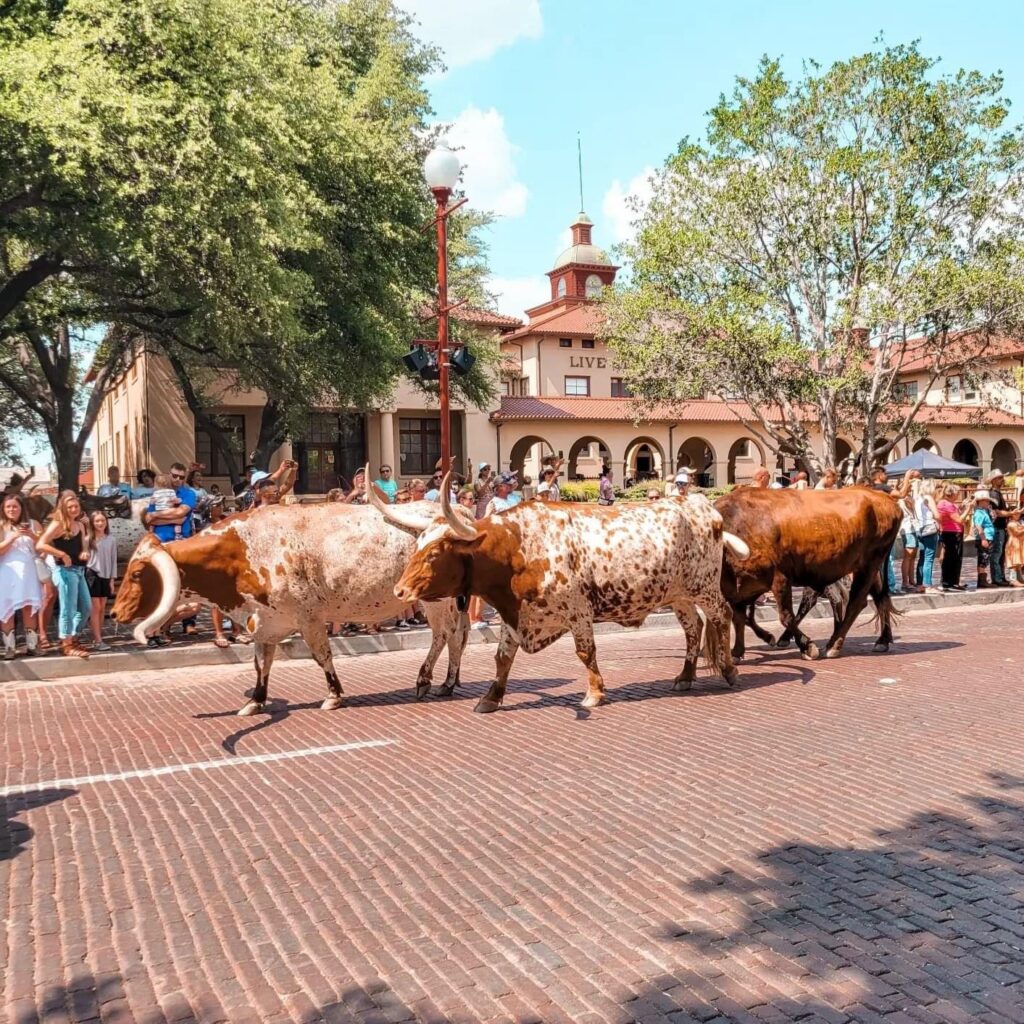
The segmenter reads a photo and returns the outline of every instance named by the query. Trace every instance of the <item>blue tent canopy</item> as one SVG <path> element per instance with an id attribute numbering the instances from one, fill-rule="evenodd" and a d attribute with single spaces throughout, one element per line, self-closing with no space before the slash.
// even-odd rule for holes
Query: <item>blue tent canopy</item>
<path id="1" fill-rule="evenodd" d="M 930 478 L 980 477 L 981 471 L 979 467 L 966 464 L 942 457 L 926 449 L 920 449 L 905 457 L 887 465 L 885 469 L 887 477 L 901 477 L 910 470 L 919 470 L 923 477 Z"/>

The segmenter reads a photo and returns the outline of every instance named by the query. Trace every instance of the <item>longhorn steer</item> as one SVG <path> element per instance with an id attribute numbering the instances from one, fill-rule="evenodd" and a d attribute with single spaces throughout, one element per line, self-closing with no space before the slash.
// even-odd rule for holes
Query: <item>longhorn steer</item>
<path id="1" fill-rule="evenodd" d="M 698 606 L 706 617 L 707 658 L 732 686 L 737 676 L 728 649 L 729 612 L 720 588 L 723 534 L 721 517 L 703 496 L 613 507 L 529 502 L 470 525 L 452 513 L 447 478 L 441 487 L 441 505 L 449 528 L 440 536 L 428 530 L 394 591 L 401 602 L 480 595 L 497 609 L 503 620 L 496 658 L 496 681 L 476 706 L 477 712 L 494 712 L 501 704 L 516 650 L 536 653 L 571 631 L 578 656 L 588 669 L 588 691 L 582 706 L 592 707 L 605 702 L 605 686 L 597 664 L 593 624 L 609 620 L 637 628 L 652 611 L 670 604 L 683 627 L 687 641 L 687 659 L 672 688 L 688 689 L 692 682 L 701 633 Z M 739 558 L 747 550 L 741 540 L 725 535 L 725 542 Z"/>
<path id="2" fill-rule="evenodd" d="M 236 620 L 245 623 L 254 636 L 257 682 L 250 700 L 238 713 L 249 716 L 265 708 L 270 668 L 278 644 L 298 629 L 326 677 L 330 693 L 321 706 L 326 710 L 340 707 L 343 691 L 335 671 L 326 627 L 329 622 L 377 622 L 400 614 L 406 603 L 394 597 L 395 583 L 416 546 L 416 534 L 385 523 L 373 507 L 330 503 L 316 506 L 268 506 L 235 515 L 189 539 L 163 545 L 152 535 L 144 537 L 127 568 L 111 616 L 124 623 L 142 617 L 134 635 L 140 643 L 161 627 L 181 601 L 198 601 L 216 606 Z M 458 681 L 462 651 L 468 635 L 468 620 L 451 601 L 425 605 L 434 640 L 417 678 L 417 698 L 429 692 L 432 670 L 443 647 L 448 646 L 450 663 L 444 692 L 450 693 Z"/>
<path id="3" fill-rule="evenodd" d="M 872 596 L 882 625 L 874 650 L 885 651 L 893 641 L 892 628 L 893 610 L 884 564 L 899 529 L 901 515 L 895 502 L 887 494 L 859 486 L 837 490 L 767 490 L 742 486 L 715 501 L 727 529 L 743 539 L 750 548 L 750 557 L 742 561 L 727 553 L 722 576 L 723 593 L 731 605 L 736 637 L 732 655 L 739 660 L 744 654 L 744 621 L 756 597 L 772 589 L 786 636 L 794 635 L 805 658 L 819 657 L 818 647 L 799 629 L 800 620 L 813 603 L 813 597 L 851 574 L 850 594 L 840 615 L 841 591 L 833 601 L 834 631 L 826 646 L 825 657 L 838 657 L 850 628 Z M 798 616 L 792 612 L 792 586 L 807 588 Z M 760 634 L 771 642 L 771 634 Z"/>

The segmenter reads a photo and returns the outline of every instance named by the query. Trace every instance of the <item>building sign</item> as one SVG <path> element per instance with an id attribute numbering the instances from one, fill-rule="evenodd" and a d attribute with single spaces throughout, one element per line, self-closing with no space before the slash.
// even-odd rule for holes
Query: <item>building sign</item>
<path id="1" fill-rule="evenodd" d="M 597 368 L 601 369 L 606 368 L 607 362 L 606 358 L 600 357 L 570 356 L 570 367 L 579 368 Z"/>

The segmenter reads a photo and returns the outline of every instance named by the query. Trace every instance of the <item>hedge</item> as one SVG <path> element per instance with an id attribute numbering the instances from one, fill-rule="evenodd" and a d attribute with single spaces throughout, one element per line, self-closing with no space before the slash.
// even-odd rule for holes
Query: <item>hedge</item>
<path id="1" fill-rule="evenodd" d="M 560 485 L 561 497 L 564 502 L 597 502 L 599 495 L 599 483 L 589 480 L 580 482 L 568 482 Z M 652 487 L 664 492 L 665 482 L 655 481 L 635 485 L 627 490 L 615 489 L 616 499 L 624 501 L 641 501 L 646 500 L 647 491 Z M 711 502 L 732 490 L 734 485 L 718 488 L 691 488 L 689 494 L 703 493 Z"/>

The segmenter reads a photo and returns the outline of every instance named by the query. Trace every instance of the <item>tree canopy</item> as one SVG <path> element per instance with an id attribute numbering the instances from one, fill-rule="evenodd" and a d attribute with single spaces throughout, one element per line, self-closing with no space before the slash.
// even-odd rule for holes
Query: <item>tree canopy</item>
<path id="1" fill-rule="evenodd" d="M 63 486 L 72 483 L 99 406 L 142 342 L 172 354 L 185 371 L 224 366 L 268 394 L 267 438 L 280 437 L 311 403 L 365 406 L 388 395 L 435 273 L 431 240 L 422 230 L 432 208 L 419 168 L 431 140 L 424 78 L 438 58 L 418 43 L 389 0 L 307 3 L 276 0 L 70 0 L 46 4 L 14 0 L 0 25 L 0 391 L 48 432 Z M 90 389 L 83 386 L 84 352 L 73 344 L 73 325 L 111 327 L 91 356 Z"/>
<path id="2" fill-rule="evenodd" d="M 736 401 L 749 429 L 773 450 L 800 459 L 814 471 L 834 462 L 838 433 L 854 434 L 864 468 L 883 458 L 913 427 L 928 386 L 911 401 L 900 388 L 900 371 L 913 360 L 932 385 L 956 365 L 981 370 L 994 338 L 1020 329 L 1024 315 L 1024 132 L 1009 125 L 1001 77 L 967 70 L 945 75 L 914 45 L 881 48 L 823 69 L 810 63 L 799 81 L 787 81 L 777 60 L 763 59 L 754 78 L 743 78 L 710 112 L 706 141 L 684 140 L 655 177 L 653 198 L 639 220 L 635 243 L 626 248 L 633 276 L 609 298 L 607 333 L 635 393 L 650 402 L 710 396 Z M 812 447 L 809 426 L 820 423 L 824 451 Z"/>

